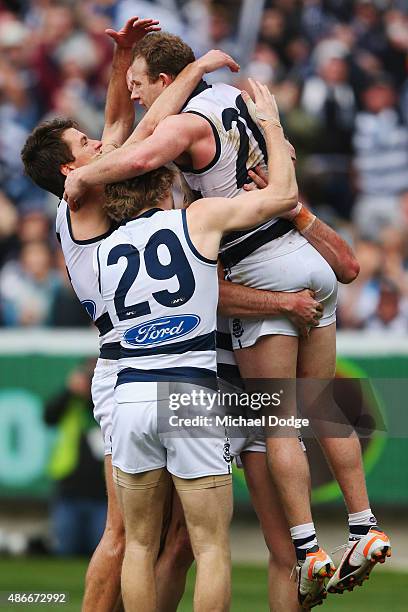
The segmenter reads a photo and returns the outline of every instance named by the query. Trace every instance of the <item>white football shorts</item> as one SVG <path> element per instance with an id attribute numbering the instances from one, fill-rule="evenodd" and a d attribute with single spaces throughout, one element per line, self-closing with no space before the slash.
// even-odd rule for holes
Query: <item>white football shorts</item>
<path id="1" fill-rule="evenodd" d="M 112 443 L 111 439 L 112 429 L 112 415 L 114 407 L 114 389 L 116 382 L 118 367 L 118 360 L 103 359 L 99 358 L 97 361 L 92 380 L 91 390 L 94 407 L 94 417 L 101 429 L 104 446 L 104 454 L 108 455 L 112 454 Z"/>
<path id="2" fill-rule="evenodd" d="M 209 476 L 231 474 L 230 441 L 225 427 L 214 428 L 213 425 L 202 425 L 175 431 L 168 427 L 169 420 L 168 399 L 158 400 L 158 385 L 153 382 L 132 382 L 119 385 L 115 390 L 115 407 L 112 424 L 112 464 L 128 474 L 140 473 L 164 467 L 172 474 L 184 479 L 191 479 Z M 170 415 L 178 419 L 177 410 Z"/>
<path id="3" fill-rule="evenodd" d="M 304 289 L 315 290 L 316 298 L 323 306 L 323 315 L 319 322 L 318 328 L 330 325 L 336 321 L 337 289 L 337 279 L 331 267 L 313 246 L 306 241 L 295 250 L 281 254 L 270 251 L 274 254 L 268 258 L 268 252 L 263 248 L 249 256 L 231 268 L 228 277 L 233 281 L 247 286 L 264 290 L 294 292 Z M 287 318 L 280 315 L 266 319 L 230 318 L 230 327 L 234 350 L 249 347 L 255 344 L 260 337 L 268 335 L 279 335 L 298 336 L 298 328 Z"/>

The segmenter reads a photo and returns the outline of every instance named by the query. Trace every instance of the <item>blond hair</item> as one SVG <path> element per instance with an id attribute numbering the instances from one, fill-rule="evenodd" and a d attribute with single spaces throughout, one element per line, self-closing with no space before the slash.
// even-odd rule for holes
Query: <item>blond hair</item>
<path id="1" fill-rule="evenodd" d="M 105 197 L 104 210 L 111 219 L 118 221 L 136 216 L 142 210 L 146 208 L 152 208 L 160 205 L 170 192 L 174 181 L 174 171 L 166 167 L 161 167 L 157 169 L 140 176 L 125 180 L 121 182 L 109 184 L 105 186 Z"/>

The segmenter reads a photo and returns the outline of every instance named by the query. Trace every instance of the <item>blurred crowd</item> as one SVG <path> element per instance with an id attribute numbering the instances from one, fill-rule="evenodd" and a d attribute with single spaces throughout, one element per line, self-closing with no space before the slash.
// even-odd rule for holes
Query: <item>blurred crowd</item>
<path id="1" fill-rule="evenodd" d="M 81 364 L 68 375 L 64 388 L 47 402 L 44 411 L 44 421 L 55 433 L 54 443 L 48 465 L 48 473 L 53 483 L 53 490 L 50 499 L 50 511 L 51 541 L 48 545 L 49 549 L 61 556 L 67 556 L 83 554 L 91 555 L 101 539 L 106 521 L 106 488 L 103 469 L 104 449 L 100 429 L 93 418 L 93 404 L 91 394 L 91 381 L 95 365 L 94 359 Z"/>
<path id="2" fill-rule="evenodd" d="M 339 299 L 339 327 L 350 329 L 370 329 L 408 334 L 408 0 L 265 0 L 260 26 L 239 23 L 241 0 L 67 0 L 0 0 L 0 326 L 70 326 L 89 325 L 72 292 L 53 232 L 56 199 L 37 188 L 23 174 L 19 153 L 28 134 L 39 121 L 61 115 L 74 118 L 91 137 L 98 137 L 102 132 L 104 103 L 112 54 L 112 40 L 103 33 L 108 26 L 118 30 L 131 15 L 160 18 L 162 28 L 182 36 L 199 56 L 210 48 L 221 48 L 236 56 L 244 68 L 238 76 L 220 72 L 210 78 L 226 81 L 243 88 L 249 75 L 269 84 L 277 98 L 285 131 L 297 150 L 299 185 L 303 201 L 354 244 L 361 267 L 360 277 L 352 285 L 341 288 Z M 258 27 L 257 41 L 252 54 L 242 46 L 242 30 Z"/>

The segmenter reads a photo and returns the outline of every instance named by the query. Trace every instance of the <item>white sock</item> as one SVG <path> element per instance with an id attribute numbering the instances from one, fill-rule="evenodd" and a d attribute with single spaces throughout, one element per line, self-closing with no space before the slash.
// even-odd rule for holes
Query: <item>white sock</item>
<path id="1" fill-rule="evenodd" d="M 313 522 L 305 524 L 299 525 L 294 526 L 290 528 L 290 532 L 295 549 L 297 558 L 300 562 L 304 561 L 306 557 L 306 552 L 311 548 L 318 545 L 314 524 Z"/>
<path id="2" fill-rule="evenodd" d="M 357 513 L 352 513 L 348 515 L 349 529 L 349 541 L 355 541 L 360 539 L 367 534 L 371 527 L 377 526 L 377 521 L 375 517 L 372 512 L 371 507 L 365 510 Z"/>

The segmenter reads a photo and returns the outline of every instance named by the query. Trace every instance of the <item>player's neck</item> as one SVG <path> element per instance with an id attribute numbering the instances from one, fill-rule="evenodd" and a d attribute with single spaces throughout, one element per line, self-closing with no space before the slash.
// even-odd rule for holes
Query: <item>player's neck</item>
<path id="1" fill-rule="evenodd" d="M 98 185 L 91 188 L 85 194 L 82 199 L 82 206 L 90 208 L 97 207 L 102 207 L 104 203 L 104 190 L 103 186 Z"/>

